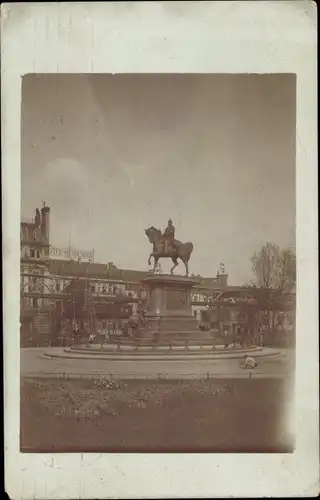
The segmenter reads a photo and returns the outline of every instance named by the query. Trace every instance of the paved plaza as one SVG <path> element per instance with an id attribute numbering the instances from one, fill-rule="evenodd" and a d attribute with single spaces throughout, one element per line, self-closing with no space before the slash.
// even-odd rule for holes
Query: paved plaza
<path id="1" fill-rule="evenodd" d="M 294 351 L 276 349 L 281 354 L 273 358 L 272 356 L 259 359 L 258 367 L 250 372 L 241 367 L 241 359 L 228 358 L 224 359 L 190 359 L 186 356 L 178 360 L 168 359 L 122 360 L 100 359 L 93 356 L 89 359 L 58 357 L 64 353 L 64 348 L 27 348 L 21 350 L 21 377 L 66 377 L 71 378 L 75 377 L 87 378 L 97 376 L 107 377 L 112 376 L 116 378 L 156 378 L 160 377 L 169 378 L 221 377 L 226 378 L 261 377 L 265 378 L 280 377 L 286 377 L 293 373 L 294 365 Z M 51 353 L 53 357 L 47 357 Z"/>

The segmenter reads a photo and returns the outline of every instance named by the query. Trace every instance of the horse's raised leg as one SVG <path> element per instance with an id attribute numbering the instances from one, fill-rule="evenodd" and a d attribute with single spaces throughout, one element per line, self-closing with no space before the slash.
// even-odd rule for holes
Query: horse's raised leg
<path id="1" fill-rule="evenodd" d="M 170 271 L 170 274 L 173 274 L 174 269 L 178 266 L 178 262 L 176 258 L 172 258 L 172 260 L 174 264 Z"/>
<path id="2" fill-rule="evenodd" d="M 151 258 L 155 256 L 154 255 L 153 253 L 150 253 L 148 260 L 148 264 L 150 267 L 151 263 Z"/>

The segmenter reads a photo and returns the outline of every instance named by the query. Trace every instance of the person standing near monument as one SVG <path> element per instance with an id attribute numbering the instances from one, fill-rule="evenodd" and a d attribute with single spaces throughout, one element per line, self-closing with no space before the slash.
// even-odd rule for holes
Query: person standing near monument
<path id="1" fill-rule="evenodd" d="M 224 338 L 225 349 L 226 348 L 229 346 L 229 332 L 227 328 L 225 326 L 223 334 Z"/>
<path id="2" fill-rule="evenodd" d="M 258 331 L 259 333 L 259 340 L 260 346 L 263 346 L 264 344 L 264 331 L 262 326 L 260 326 Z"/>
<path id="3" fill-rule="evenodd" d="M 102 336 L 104 340 L 104 342 L 108 343 L 109 339 L 109 332 L 107 326 L 108 325 L 105 325 L 102 331 Z"/>

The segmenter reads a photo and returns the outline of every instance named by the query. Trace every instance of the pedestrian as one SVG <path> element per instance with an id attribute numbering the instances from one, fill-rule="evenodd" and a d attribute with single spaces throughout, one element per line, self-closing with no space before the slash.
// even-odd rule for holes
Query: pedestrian
<path id="1" fill-rule="evenodd" d="M 225 347 L 226 349 L 229 345 L 228 332 L 227 328 L 226 327 L 224 330 Z"/>
<path id="2" fill-rule="evenodd" d="M 263 328 L 264 327 L 260 326 L 259 331 L 259 342 L 261 347 L 262 347 L 264 343 L 263 340 Z"/>
<path id="3" fill-rule="evenodd" d="M 105 336 L 104 338 L 103 330 L 100 327 L 98 331 L 97 338 L 99 339 L 100 343 L 100 347 L 103 348 Z"/>
<path id="4" fill-rule="evenodd" d="M 104 328 L 102 332 L 103 337 L 105 342 L 108 343 L 109 339 L 109 332 L 107 327 L 104 327 Z"/>

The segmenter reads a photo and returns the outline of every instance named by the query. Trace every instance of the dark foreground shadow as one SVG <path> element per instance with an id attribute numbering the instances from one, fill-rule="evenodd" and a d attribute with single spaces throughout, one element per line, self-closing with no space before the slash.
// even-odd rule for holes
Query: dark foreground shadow
<path id="1" fill-rule="evenodd" d="M 286 382 L 281 379 L 239 379 L 215 380 L 172 381 L 94 381 L 21 380 L 21 415 L 20 444 L 22 453 L 138 453 L 290 453 L 294 451 L 294 444 L 283 422 L 284 403 L 290 396 Z"/>

